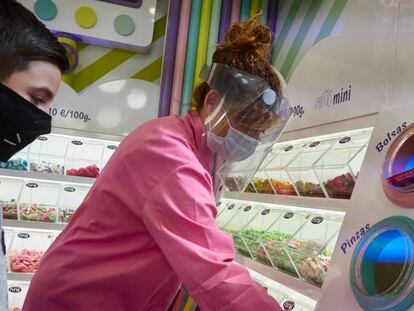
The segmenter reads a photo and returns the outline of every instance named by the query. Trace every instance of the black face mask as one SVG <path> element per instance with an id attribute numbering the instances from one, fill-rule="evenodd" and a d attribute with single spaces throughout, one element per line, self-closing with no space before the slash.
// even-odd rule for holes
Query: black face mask
<path id="1" fill-rule="evenodd" d="M 7 87 L 0 83 L 0 161 L 5 162 L 13 155 L 35 140 L 39 135 L 51 133 L 51 116 L 44 112 L 22 97 Z"/>

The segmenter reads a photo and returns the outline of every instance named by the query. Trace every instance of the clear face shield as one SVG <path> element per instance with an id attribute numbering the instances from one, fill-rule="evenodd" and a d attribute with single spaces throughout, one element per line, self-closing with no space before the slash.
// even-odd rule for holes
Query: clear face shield
<path id="1" fill-rule="evenodd" d="M 215 152 L 224 159 L 224 163 L 217 168 L 216 172 L 225 184 L 229 178 L 236 182 L 239 190 L 243 191 L 266 156 L 279 137 L 286 125 L 290 116 L 288 103 L 286 99 L 277 95 L 263 79 L 228 65 L 215 63 L 211 68 L 205 80 L 213 91 L 216 104 L 211 109 L 205 120 L 207 145 Z"/>

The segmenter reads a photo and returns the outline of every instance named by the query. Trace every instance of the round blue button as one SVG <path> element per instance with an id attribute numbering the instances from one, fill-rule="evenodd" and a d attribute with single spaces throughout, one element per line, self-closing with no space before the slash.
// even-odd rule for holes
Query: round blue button
<path id="1" fill-rule="evenodd" d="M 34 11 L 37 16 L 41 19 L 47 21 L 53 20 L 57 15 L 58 10 L 56 4 L 51 0 L 37 0 L 34 6 Z"/>

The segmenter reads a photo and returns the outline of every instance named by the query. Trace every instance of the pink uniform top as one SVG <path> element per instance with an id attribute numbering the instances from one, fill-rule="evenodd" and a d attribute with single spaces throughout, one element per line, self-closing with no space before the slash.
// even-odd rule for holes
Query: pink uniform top
<path id="1" fill-rule="evenodd" d="M 246 269 L 233 262 L 234 250 L 232 238 L 219 229 L 215 221 L 216 209 L 210 173 L 211 154 L 203 138 L 203 123 L 198 114 L 193 111 L 182 118 L 174 116 L 153 120 L 138 128 L 124 140 L 65 229 L 54 242 L 42 259 L 38 270 L 32 280 L 23 311 L 122 311 L 167 310 L 182 283 L 203 311 L 281 310 L 276 301 L 269 296 L 261 286 L 252 281 Z"/>

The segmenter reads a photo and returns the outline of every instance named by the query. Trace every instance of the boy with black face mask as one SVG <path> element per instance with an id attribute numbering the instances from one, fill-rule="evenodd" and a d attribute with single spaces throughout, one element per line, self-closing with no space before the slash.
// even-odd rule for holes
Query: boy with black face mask
<path id="1" fill-rule="evenodd" d="M 32 13 L 14 0 L 0 0 L 0 161 L 7 161 L 11 156 L 25 147 L 40 135 L 50 133 L 51 127 L 51 118 L 49 111 L 51 103 L 59 88 L 62 73 L 68 69 L 69 65 L 64 48 L 59 43 L 56 38 L 49 31 Z M 0 311 L 7 310 L 6 269 L 4 257 L 0 255 Z M 4 238 L 2 233 L 2 252 L 5 253 Z M 0 213 L 0 230 L 1 226 L 2 213 Z"/>

